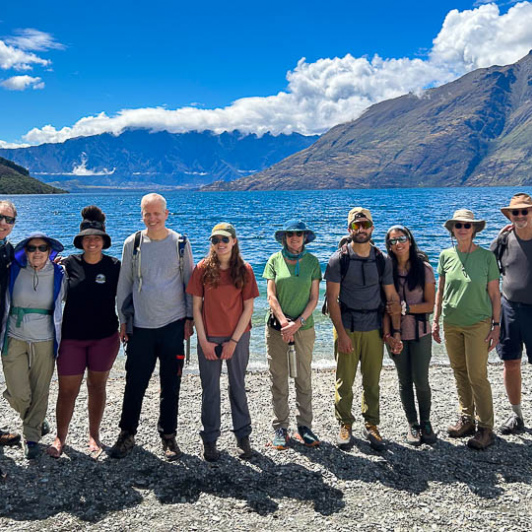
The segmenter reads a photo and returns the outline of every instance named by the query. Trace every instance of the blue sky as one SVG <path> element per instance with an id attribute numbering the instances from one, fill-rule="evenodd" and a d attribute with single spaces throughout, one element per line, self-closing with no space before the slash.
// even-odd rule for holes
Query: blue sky
<path id="1" fill-rule="evenodd" d="M 443 0 L 366 2 L 331 0 L 248 2 L 174 2 L 155 0 L 148 2 L 55 0 L 51 2 L 31 0 L 2 6 L 0 13 L 0 144 L 56 142 L 72 137 L 110 131 L 118 134 L 125 126 L 182 131 L 197 129 L 287 132 L 320 133 L 339 122 L 355 118 L 369 105 L 383 99 L 444 83 L 475 68 L 514 62 L 532 49 L 532 2 L 447 1 Z"/>

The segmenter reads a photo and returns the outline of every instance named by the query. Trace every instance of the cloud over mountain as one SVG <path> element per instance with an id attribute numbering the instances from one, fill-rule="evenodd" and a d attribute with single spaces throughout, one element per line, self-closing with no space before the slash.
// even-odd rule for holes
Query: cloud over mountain
<path id="1" fill-rule="evenodd" d="M 303 57 L 294 69 L 287 73 L 287 88 L 277 94 L 266 97 L 241 98 L 225 108 L 203 109 L 188 107 L 173 110 L 161 107 L 133 109 L 125 109 L 112 116 L 103 113 L 82 118 L 72 125 L 58 129 L 51 125 L 30 130 L 24 137 L 25 141 L 33 144 L 61 142 L 73 137 L 94 135 L 106 132 L 118 134 L 126 128 L 146 128 L 156 131 L 182 132 L 212 130 L 218 133 L 237 129 L 243 132 L 262 134 L 268 131 L 274 134 L 297 132 L 307 135 L 325 132 L 334 125 L 357 118 L 369 105 L 410 92 L 418 93 L 426 88 L 442 85 L 474 69 L 495 64 L 508 64 L 516 61 L 532 48 L 532 2 L 521 2 L 509 8 L 503 15 L 496 4 L 483 4 L 476 8 L 460 12 L 456 10 L 449 12 L 425 59 L 366 57 L 354 57 L 348 53 L 345 57 L 325 58 L 309 64 Z"/>

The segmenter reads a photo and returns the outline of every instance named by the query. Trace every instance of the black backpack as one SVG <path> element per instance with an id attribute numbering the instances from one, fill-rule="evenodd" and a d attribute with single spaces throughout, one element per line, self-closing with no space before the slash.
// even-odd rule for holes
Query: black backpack
<path id="1" fill-rule="evenodd" d="M 340 263 L 341 283 L 343 282 L 349 269 L 350 263 L 353 260 L 368 262 L 373 262 L 373 259 L 365 258 L 350 258 L 348 246 L 351 244 L 351 237 L 344 237 L 340 240 L 338 248 L 340 251 Z M 379 282 L 382 292 L 382 281 L 384 274 L 386 264 L 384 255 L 381 250 L 372 243 L 372 247 L 375 251 L 375 257 L 374 261 L 377 267 L 379 278 Z M 327 315 L 329 314 L 327 302 L 327 294 L 325 294 L 324 302 L 321 310 L 323 315 Z M 363 279 L 364 285 L 365 283 L 365 279 Z M 364 270 L 362 270 L 363 274 L 364 276 Z"/>
<path id="2" fill-rule="evenodd" d="M 493 249 L 499 269 L 500 272 L 503 276 L 505 273 L 505 269 L 502 262 L 502 258 L 508 247 L 508 239 L 510 232 L 506 231 L 500 234 L 499 234 L 496 240 L 494 249 Z"/>

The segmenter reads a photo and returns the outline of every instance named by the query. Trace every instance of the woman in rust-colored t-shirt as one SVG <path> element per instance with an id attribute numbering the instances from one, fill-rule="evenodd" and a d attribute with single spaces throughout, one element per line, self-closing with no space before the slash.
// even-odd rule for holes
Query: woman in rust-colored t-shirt
<path id="1" fill-rule="evenodd" d="M 241 257 L 234 227 L 227 223 L 219 223 L 213 228 L 210 238 L 211 244 L 208 256 L 195 267 L 186 291 L 193 296 L 193 307 L 195 324 L 198 337 L 198 361 L 202 386 L 202 428 L 201 435 L 204 446 L 204 456 L 207 461 L 216 461 L 221 456 L 215 445 L 220 434 L 220 380 L 222 361 L 226 360 L 229 382 L 229 392 L 234 432 L 237 439 L 237 445 L 241 450 L 240 458 L 247 459 L 253 455 L 249 439 L 251 424 L 245 388 L 245 375 L 249 357 L 249 346 L 253 301 L 259 294 L 253 270 Z"/>

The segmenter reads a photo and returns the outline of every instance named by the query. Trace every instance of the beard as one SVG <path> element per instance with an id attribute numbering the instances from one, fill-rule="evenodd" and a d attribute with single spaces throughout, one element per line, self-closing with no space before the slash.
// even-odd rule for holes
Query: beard
<path id="1" fill-rule="evenodd" d="M 353 237 L 353 241 L 357 243 L 364 243 L 368 242 L 371 238 L 371 233 L 356 233 Z"/>

